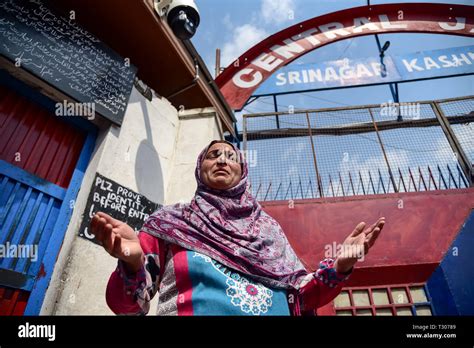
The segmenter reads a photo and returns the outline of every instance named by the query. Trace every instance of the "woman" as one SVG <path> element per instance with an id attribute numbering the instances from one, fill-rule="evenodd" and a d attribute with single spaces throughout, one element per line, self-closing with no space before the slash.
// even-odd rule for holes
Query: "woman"
<path id="1" fill-rule="evenodd" d="M 198 185 L 194 198 L 189 204 L 178 204 L 161 208 L 146 220 L 138 236 L 130 226 L 103 213 L 98 213 L 92 218 L 91 227 L 97 239 L 109 254 L 119 259 L 117 268 L 110 277 L 106 292 L 106 301 L 115 314 L 148 314 L 150 300 L 159 293 L 158 315 L 299 315 L 311 313 L 337 296 L 350 274 L 358 258 L 366 254 L 377 238 L 384 224 L 384 218 L 379 219 L 375 224 L 364 230 L 365 224 L 361 222 L 343 243 L 347 246 L 362 247 L 363 253 L 340 253 L 336 260 L 326 259 L 320 263 L 320 268 L 311 274 L 307 272 L 289 244 L 279 224 L 264 211 L 248 190 L 248 168 L 241 152 L 231 143 L 224 141 L 213 141 L 199 155 L 195 172 Z"/>

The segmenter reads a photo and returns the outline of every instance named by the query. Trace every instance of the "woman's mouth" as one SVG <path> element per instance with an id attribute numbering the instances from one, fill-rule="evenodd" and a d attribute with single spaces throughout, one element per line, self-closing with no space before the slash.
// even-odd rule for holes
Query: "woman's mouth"
<path id="1" fill-rule="evenodd" d="M 228 172 L 224 170 L 217 170 L 213 173 L 217 175 L 222 174 L 226 174 L 227 176 Z"/>

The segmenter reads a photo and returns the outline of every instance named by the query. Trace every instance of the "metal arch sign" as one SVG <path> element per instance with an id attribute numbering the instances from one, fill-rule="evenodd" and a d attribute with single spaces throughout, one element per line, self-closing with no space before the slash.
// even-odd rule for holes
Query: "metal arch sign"
<path id="1" fill-rule="evenodd" d="M 420 33 L 447 34 L 474 37 L 474 6 L 447 4 L 419 3 L 402 3 L 400 4 L 388 4 L 358 7 L 328 14 L 305 21 L 285 29 L 269 37 L 247 51 L 217 77 L 216 82 L 231 108 L 238 111 L 242 109 L 246 102 L 263 82 L 280 68 L 313 50 L 331 43 L 353 37 L 376 34 L 405 32 Z"/>
<path id="2" fill-rule="evenodd" d="M 383 84 L 399 82 L 405 82 L 418 81 L 431 78 L 462 76 L 474 74 L 474 45 L 455 47 L 449 48 L 400 54 L 386 54 L 383 60 L 378 56 L 351 59 L 345 58 L 337 60 L 306 64 L 291 64 L 281 68 L 264 82 L 259 87 L 253 94 L 253 97 L 300 93 L 311 91 Z"/>

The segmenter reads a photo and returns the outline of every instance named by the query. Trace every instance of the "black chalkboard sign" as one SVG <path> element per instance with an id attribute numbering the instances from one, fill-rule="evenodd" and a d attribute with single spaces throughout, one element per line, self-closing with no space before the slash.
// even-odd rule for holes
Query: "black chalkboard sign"
<path id="1" fill-rule="evenodd" d="M 39 0 L 0 0 L 0 54 L 20 67 L 42 79 L 71 97 L 80 103 L 92 105 L 93 111 L 99 113 L 116 124 L 121 125 L 131 92 L 137 68 L 129 64 L 128 60 L 121 57 L 71 20 L 56 15 Z"/>
<path id="2" fill-rule="evenodd" d="M 138 232 L 147 218 L 155 211 L 162 206 L 149 200 L 145 197 L 97 173 L 95 178 L 94 183 L 88 198 L 80 229 L 79 230 L 79 236 L 89 240 L 93 240 L 94 236 L 90 230 L 90 223 L 91 219 L 95 213 L 100 211 L 108 214 L 114 218 L 125 222 Z"/>

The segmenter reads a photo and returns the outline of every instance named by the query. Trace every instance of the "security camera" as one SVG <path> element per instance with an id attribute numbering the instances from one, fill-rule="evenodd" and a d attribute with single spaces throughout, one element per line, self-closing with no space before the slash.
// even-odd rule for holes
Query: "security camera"
<path id="1" fill-rule="evenodd" d="M 169 25 L 177 37 L 183 40 L 191 39 L 194 35 L 200 23 L 200 16 L 194 0 L 155 0 L 154 3 L 156 12 L 162 17 L 166 18 Z"/>

